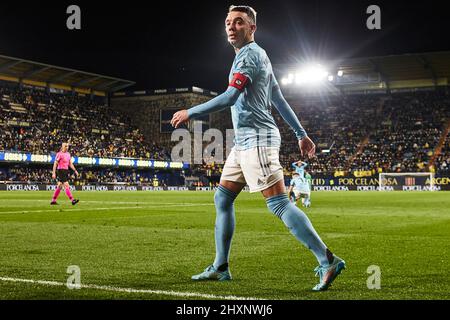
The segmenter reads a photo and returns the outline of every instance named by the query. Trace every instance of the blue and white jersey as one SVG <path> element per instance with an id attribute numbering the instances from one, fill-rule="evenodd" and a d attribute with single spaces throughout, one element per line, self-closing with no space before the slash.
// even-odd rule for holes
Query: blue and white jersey
<path id="1" fill-rule="evenodd" d="M 251 42 L 240 49 L 235 58 L 229 76 L 231 82 L 235 73 L 246 75 L 249 82 L 245 87 L 236 102 L 231 108 L 233 126 L 235 137 L 234 141 L 236 150 L 244 150 L 255 147 L 275 147 L 279 148 L 281 144 L 281 139 L 279 131 L 271 113 L 272 97 L 272 91 L 273 87 L 278 85 L 273 72 L 271 63 L 265 51 L 259 46 L 255 42 Z"/>
<path id="2" fill-rule="evenodd" d="M 294 191 L 305 192 L 310 192 L 310 188 L 309 184 L 307 180 L 304 176 L 297 176 L 299 177 L 292 178 L 291 181 L 290 185 L 293 186 Z"/>

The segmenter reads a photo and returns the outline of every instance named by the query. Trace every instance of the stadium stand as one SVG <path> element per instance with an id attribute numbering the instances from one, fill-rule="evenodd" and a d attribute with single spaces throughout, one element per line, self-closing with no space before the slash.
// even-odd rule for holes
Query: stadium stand
<path id="1" fill-rule="evenodd" d="M 312 138 L 317 142 L 319 152 L 316 160 L 311 163 L 310 170 L 316 174 L 326 173 L 331 174 L 337 171 L 370 171 L 374 174 L 380 172 L 414 172 L 429 171 L 432 157 L 445 130 L 447 120 L 450 115 L 450 98 L 447 89 L 434 91 L 423 91 L 411 93 L 401 93 L 385 95 L 346 96 L 320 101 L 310 102 L 290 101 Z M 284 140 L 282 161 L 287 165 L 298 157 L 295 139 Z M 278 122 L 285 137 L 292 137 L 286 125 L 278 118 Z M 440 159 L 448 156 L 447 152 L 443 151 Z M 330 152 L 322 152 L 331 147 Z"/>
<path id="2" fill-rule="evenodd" d="M 448 175 L 450 163 L 449 131 L 450 123 L 450 99 L 448 86 L 440 86 L 391 90 L 369 90 L 332 92 L 328 94 L 302 95 L 286 89 L 286 97 L 309 134 L 317 146 L 317 158 L 310 160 L 308 169 L 315 177 L 326 176 L 376 176 L 381 172 L 434 172 L 439 175 Z M 171 137 L 173 129 L 170 125 L 171 115 L 178 110 L 190 107 L 211 99 L 216 93 L 194 87 L 134 92 L 111 92 L 106 96 L 82 93 L 78 90 L 66 91 L 0 80 L 0 151 L 17 152 L 28 152 L 34 154 L 53 154 L 58 151 L 62 141 L 70 141 L 72 155 L 81 157 L 128 158 L 163 161 L 171 161 L 171 149 L 179 141 L 172 141 Z M 80 185 L 98 183 L 152 184 L 155 177 L 163 185 L 181 185 L 190 181 L 199 186 L 215 186 L 219 181 L 223 164 L 203 159 L 202 163 L 175 173 L 168 170 L 148 170 L 86 166 L 76 183 Z M 51 183 L 50 164 L 32 167 L 22 164 L 0 163 L 0 180 L 9 182 L 20 181 Z M 290 175 L 290 164 L 299 159 L 298 144 L 290 129 L 277 112 L 272 111 L 283 138 L 280 159 L 286 175 Z M 231 117 L 228 109 L 201 119 L 202 129 L 216 128 L 224 132 L 232 128 Z M 54 72 L 61 72 L 49 76 L 77 83 L 97 81 L 95 77 L 86 75 L 84 80 L 70 78 L 74 72 L 55 68 Z M 224 144 L 223 150 L 225 156 L 228 150 Z M 101 87 L 113 82 L 107 80 Z M 192 123 L 186 127 L 192 132 Z M 209 143 L 203 141 L 203 148 Z"/>
<path id="3" fill-rule="evenodd" d="M 317 158 L 310 161 L 309 170 L 315 175 L 334 175 L 340 172 L 351 173 L 357 171 L 368 171 L 373 175 L 383 172 L 425 172 L 430 170 L 433 157 L 445 132 L 446 122 L 450 115 L 450 99 L 447 88 L 440 90 L 387 94 L 344 95 L 303 99 L 289 97 L 288 100 L 311 137 L 317 144 Z M 290 164 L 299 158 L 298 145 L 292 132 L 276 111 L 272 112 L 283 136 L 280 157 L 287 175 L 291 169 Z M 448 140 L 442 143 L 443 147 L 440 155 L 436 159 L 436 170 L 442 166 L 446 167 L 448 155 Z M 225 112 L 220 114 L 221 123 L 231 123 L 230 114 Z M 223 130 L 230 126 L 221 126 L 219 121 L 219 127 Z"/>
<path id="4" fill-rule="evenodd" d="M 318 157 L 310 163 L 310 171 L 316 175 L 335 174 L 339 172 L 369 171 L 373 174 L 380 172 L 413 172 L 428 171 L 437 147 L 441 144 L 440 154 L 435 158 L 436 172 L 448 172 L 448 138 L 441 141 L 449 119 L 450 101 L 448 90 L 440 90 L 380 95 L 346 95 L 304 100 L 292 97 L 289 101 L 318 147 Z M 71 154 L 79 156 L 126 157 L 161 160 L 170 160 L 170 148 L 175 143 L 170 141 L 170 132 L 161 133 L 160 113 L 165 109 L 175 110 L 208 100 L 207 96 L 191 94 L 172 94 L 146 100 L 129 100 L 118 108 L 107 107 L 101 100 L 77 95 L 49 93 L 35 88 L 10 87 L 3 85 L 0 89 L 0 112 L 2 124 L 0 149 L 8 151 L 26 151 L 37 154 L 55 153 L 61 142 L 66 140 L 71 141 Z M 298 159 L 298 147 L 290 129 L 275 111 L 275 117 L 283 137 L 281 160 L 288 174 L 290 163 Z M 81 178 L 85 182 L 121 182 L 134 183 L 141 182 L 131 173 L 113 171 L 97 171 Z M 191 174 L 200 178 L 200 182 L 205 185 L 215 184 L 219 181 L 222 165 L 215 163 L 209 164 L 205 163 L 194 167 Z M 39 180 L 50 181 L 49 172 L 14 169 L 8 175 L 16 180 Z M 223 130 L 231 128 L 230 112 L 224 111 L 211 117 L 211 125 Z M 151 141 L 149 137 L 156 137 L 163 142 L 164 147 L 155 141 Z"/>
<path id="5" fill-rule="evenodd" d="M 369 171 L 373 174 L 380 172 L 417 172 L 430 170 L 431 160 L 447 127 L 450 105 L 448 89 L 384 95 L 347 95 L 305 100 L 290 97 L 289 101 L 318 147 L 318 157 L 309 164 L 312 174 L 334 174 L 338 172 Z M 170 133 L 160 133 L 160 112 L 169 108 L 175 110 L 204 101 L 209 97 L 190 94 L 173 94 L 147 100 L 129 100 L 118 108 L 109 108 L 100 100 L 76 95 L 49 93 L 38 89 L 1 86 L 0 91 L 0 112 L 2 124 L 0 149 L 8 151 L 26 151 L 39 154 L 53 153 L 58 150 L 61 141 L 70 140 L 72 154 L 80 156 L 123 157 L 163 160 L 170 160 L 169 150 L 174 143 L 170 141 Z M 298 159 L 298 148 L 293 134 L 278 114 L 273 112 L 283 137 L 282 153 L 280 159 L 288 172 L 290 163 Z M 203 184 L 218 183 L 222 165 L 204 163 L 193 168 L 193 174 L 199 177 Z M 85 178 L 86 181 L 119 182 L 136 183 L 132 174 L 115 174 L 106 171 L 107 178 L 101 178 L 103 173 L 99 172 L 96 179 Z M 448 171 L 448 139 L 443 139 L 440 153 L 435 160 L 436 171 Z M 214 126 L 223 130 L 231 127 L 229 110 L 213 117 Z M 14 175 L 17 179 L 48 179 L 48 174 L 30 171 L 28 177 L 24 178 L 24 174 Z M 151 141 L 150 137 L 160 138 L 164 148 L 157 141 Z"/>
<path id="6" fill-rule="evenodd" d="M 28 88 L 10 88 L 2 86 L 0 90 L 0 114 L 3 124 L 1 135 L 0 149 L 7 151 L 26 151 L 37 154 L 48 154 L 56 152 L 63 141 L 69 141 L 71 145 L 71 154 L 79 156 L 120 157 L 126 157 L 165 160 L 171 159 L 168 152 L 154 141 L 147 140 L 139 129 L 132 125 L 131 120 L 122 114 L 110 109 L 99 99 L 93 99 L 77 95 L 49 93 L 43 90 Z"/>

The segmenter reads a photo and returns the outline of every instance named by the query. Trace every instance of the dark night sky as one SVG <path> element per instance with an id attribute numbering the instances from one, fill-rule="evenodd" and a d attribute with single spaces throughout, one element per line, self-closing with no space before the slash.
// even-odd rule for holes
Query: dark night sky
<path id="1" fill-rule="evenodd" d="M 311 1 L 192 1 L 160 1 L 165 7 L 134 1 L 115 3 L 103 1 L 88 2 L 78 1 L 47 1 L 48 5 L 40 3 L 27 4 L 20 1 L 3 1 L 0 5 L 0 54 L 137 81 L 136 89 L 165 88 L 195 85 L 204 88 L 219 91 L 226 89 L 228 72 L 235 54 L 225 39 L 224 20 L 229 4 L 250 4 L 258 11 L 258 29 L 255 39 L 268 53 L 273 64 L 290 63 L 309 58 L 327 59 L 450 50 L 448 13 L 445 9 L 444 1 L 422 1 L 418 3 L 403 1 L 325 1 L 321 0 Z M 66 7 L 71 4 L 78 4 L 82 11 L 82 31 L 69 31 L 66 27 Z M 381 6 L 382 30 L 371 31 L 366 28 L 366 9 L 371 3 Z"/>

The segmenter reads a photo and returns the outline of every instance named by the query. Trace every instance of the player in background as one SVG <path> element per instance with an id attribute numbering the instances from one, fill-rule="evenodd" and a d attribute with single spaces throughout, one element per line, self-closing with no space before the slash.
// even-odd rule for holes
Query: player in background
<path id="1" fill-rule="evenodd" d="M 295 170 L 288 193 L 291 197 L 291 200 L 296 203 L 301 197 L 302 205 L 305 207 L 310 207 L 311 203 L 311 177 L 308 173 L 309 179 L 307 179 L 307 174 L 305 170 L 308 164 L 302 161 L 299 161 L 292 163 L 292 166 Z M 291 193 L 294 193 L 292 198 Z"/>
<path id="2" fill-rule="evenodd" d="M 57 153 L 53 167 L 52 178 L 58 180 L 57 187 L 54 193 L 52 198 L 51 205 L 55 205 L 58 203 L 56 201 L 60 193 L 64 189 L 66 194 L 71 201 L 73 205 L 78 204 L 79 200 L 73 198 L 68 180 L 69 180 L 69 166 L 71 170 L 72 169 L 77 177 L 79 176 L 78 172 L 74 166 L 72 162 L 70 153 L 68 151 L 69 146 L 68 143 L 63 143 L 59 152 Z"/>
<path id="3" fill-rule="evenodd" d="M 292 165 L 293 169 L 294 167 L 295 172 L 299 174 L 300 176 L 304 176 L 304 170 L 307 166 L 308 165 L 307 163 L 300 160 L 296 162 L 293 162 Z"/>
<path id="4" fill-rule="evenodd" d="M 301 176 L 298 172 L 294 172 L 291 179 L 290 186 L 288 190 L 288 194 L 292 202 L 295 203 L 300 199 L 304 207 L 310 207 L 311 204 L 310 199 L 310 186 L 305 176 Z"/>
<path id="5" fill-rule="evenodd" d="M 271 63 L 266 53 L 254 40 L 254 34 L 256 30 L 256 11 L 248 6 L 231 6 L 225 21 L 225 29 L 229 43 L 233 46 L 236 54 L 229 76 L 229 85 L 226 91 L 205 103 L 193 107 L 188 110 L 180 110 L 173 115 L 171 123 L 175 128 L 190 120 L 231 107 L 235 144 L 224 165 L 219 186 L 214 196 L 216 211 L 215 233 L 216 255 L 214 262 L 201 273 L 191 277 L 194 281 L 208 280 L 223 281 L 232 279 L 228 263 L 232 239 L 235 227 L 234 201 L 247 183 L 251 192 L 261 192 L 265 199 L 268 209 L 282 221 L 293 235 L 314 254 L 320 265 L 315 270 L 321 281 L 312 290 L 317 291 L 325 291 L 345 267 L 345 262 L 331 252 L 316 232 L 307 216 L 294 204 L 289 201 L 284 183 L 283 169 L 279 161 L 279 150 L 281 146 L 281 137 L 271 112 L 273 105 L 293 130 L 297 138 L 301 155 L 312 157 L 315 153 L 315 145 L 307 135 L 294 112 L 284 98 L 272 69 Z"/>

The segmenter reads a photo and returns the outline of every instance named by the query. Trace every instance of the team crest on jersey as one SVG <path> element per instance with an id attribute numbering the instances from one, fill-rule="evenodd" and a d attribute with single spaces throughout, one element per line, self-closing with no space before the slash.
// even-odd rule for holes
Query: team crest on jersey
<path id="1" fill-rule="evenodd" d="M 237 65 L 237 69 L 241 69 L 241 68 L 246 66 L 247 65 L 246 60 L 244 60 L 240 61 Z"/>

